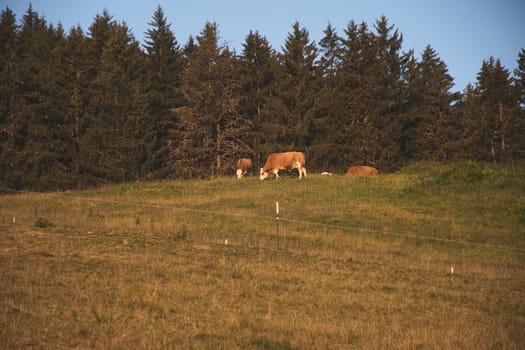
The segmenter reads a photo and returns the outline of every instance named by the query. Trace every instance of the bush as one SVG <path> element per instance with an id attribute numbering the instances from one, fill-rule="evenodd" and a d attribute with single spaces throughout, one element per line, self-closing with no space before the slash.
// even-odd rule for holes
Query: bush
<path id="1" fill-rule="evenodd" d="M 402 168 L 400 172 L 411 177 L 419 180 L 419 186 L 431 186 L 436 185 L 440 186 L 457 187 L 488 186 L 498 188 L 517 187 L 515 188 L 525 189 L 525 168 L 522 164 L 510 165 L 495 165 L 487 163 L 469 161 L 464 162 L 452 163 L 426 162 L 418 162 Z"/>
<path id="2" fill-rule="evenodd" d="M 439 184 L 446 184 L 446 185 L 479 183 L 485 180 L 491 180 L 496 176 L 495 171 L 488 166 L 484 164 L 469 161 L 469 162 L 457 164 L 446 168 L 435 177 L 435 182 Z"/>

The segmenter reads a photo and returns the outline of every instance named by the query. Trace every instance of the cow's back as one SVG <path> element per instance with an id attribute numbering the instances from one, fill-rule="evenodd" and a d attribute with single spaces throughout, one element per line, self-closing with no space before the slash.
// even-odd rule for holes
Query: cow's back
<path id="1" fill-rule="evenodd" d="M 241 169 L 243 171 L 249 171 L 252 169 L 253 165 L 251 159 L 245 158 L 240 158 L 237 162 L 237 169 Z"/>
<path id="2" fill-rule="evenodd" d="M 301 166 L 305 166 L 305 156 L 303 152 L 283 152 L 281 153 L 273 153 L 268 156 L 263 168 L 266 171 L 274 169 L 291 167 L 297 161 Z"/>
<path id="3" fill-rule="evenodd" d="M 350 166 L 345 174 L 345 175 L 350 176 L 374 176 L 378 174 L 378 170 L 375 168 L 367 166 Z"/>

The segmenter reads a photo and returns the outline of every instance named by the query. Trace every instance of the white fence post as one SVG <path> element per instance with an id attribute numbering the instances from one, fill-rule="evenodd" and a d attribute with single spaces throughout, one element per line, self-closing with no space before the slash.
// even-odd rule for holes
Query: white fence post
<path id="1" fill-rule="evenodd" d="M 276 202 L 276 228 L 277 244 L 277 248 L 279 251 L 279 202 Z"/>

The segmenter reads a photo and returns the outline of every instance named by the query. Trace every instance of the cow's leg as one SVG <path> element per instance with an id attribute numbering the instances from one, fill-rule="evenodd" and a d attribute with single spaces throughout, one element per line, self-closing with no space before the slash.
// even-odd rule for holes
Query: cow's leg
<path id="1" fill-rule="evenodd" d="M 301 174 L 301 163 L 297 162 L 293 162 L 292 165 L 292 169 L 297 169 L 297 170 L 299 173 L 299 177 L 300 179 L 303 174 Z"/>
<path id="2" fill-rule="evenodd" d="M 303 174 L 306 179 L 306 169 L 303 167 L 299 165 L 298 172 L 299 170 L 299 179 L 303 178 L 302 177 Z"/>
<path id="3" fill-rule="evenodd" d="M 292 164 L 292 169 L 294 169 L 294 168 L 298 170 L 299 175 L 299 179 L 301 179 L 302 175 L 301 168 L 301 164 L 297 161 Z"/>
<path id="4" fill-rule="evenodd" d="M 278 169 L 277 169 L 273 171 L 274 174 L 276 179 L 279 179 L 280 177 L 278 173 Z"/>

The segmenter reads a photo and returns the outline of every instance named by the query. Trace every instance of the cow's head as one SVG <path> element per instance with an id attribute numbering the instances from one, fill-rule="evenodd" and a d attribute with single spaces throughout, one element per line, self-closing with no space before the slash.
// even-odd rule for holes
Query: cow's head
<path id="1" fill-rule="evenodd" d="M 240 179 L 242 177 L 243 173 L 242 169 L 237 169 L 236 171 L 237 179 Z"/>
<path id="2" fill-rule="evenodd" d="M 264 172 L 264 168 L 260 168 L 260 180 L 263 180 L 268 177 L 269 173 L 265 171 Z"/>

